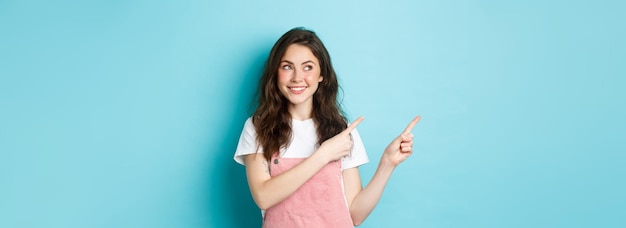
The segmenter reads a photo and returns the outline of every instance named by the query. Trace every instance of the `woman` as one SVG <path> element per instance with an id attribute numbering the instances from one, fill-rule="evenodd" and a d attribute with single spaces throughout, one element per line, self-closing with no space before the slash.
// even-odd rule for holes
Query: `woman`
<path id="1" fill-rule="evenodd" d="M 413 136 L 410 131 L 419 120 L 419 116 L 414 119 L 400 136 L 393 140 L 383 153 L 377 170 L 369 184 L 363 189 L 357 167 L 369 161 L 358 133 L 355 128 L 364 118 L 358 118 L 349 127 L 337 101 L 338 83 L 328 52 L 321 41 L 314 32 L 301 28 L 295 28 L 284 34 L 272 48 L 259 84 L 258 106 L 253 115 L 246 121 L 235 155 L 235 161 L 245 165 L 248 182 L 254 201 L 264 212 L 263 227 L 350 227 L 361 224 L 375 207 L 394 168 L 412 154 Z"/>

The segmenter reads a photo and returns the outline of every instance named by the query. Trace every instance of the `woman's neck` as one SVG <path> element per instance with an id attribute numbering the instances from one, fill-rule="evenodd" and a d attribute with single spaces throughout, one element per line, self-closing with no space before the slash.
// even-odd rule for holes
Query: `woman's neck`
<path id="1" fill-rule="evenodd" d="M 298 120 L 304 120 L 311 119 L 312 117 L 312 104 L 310 105 L 302 105 L 304 104 L 297 105 L 293 105 L 293 104 L 288 107 L 288 110 L 292 118 Z"/>

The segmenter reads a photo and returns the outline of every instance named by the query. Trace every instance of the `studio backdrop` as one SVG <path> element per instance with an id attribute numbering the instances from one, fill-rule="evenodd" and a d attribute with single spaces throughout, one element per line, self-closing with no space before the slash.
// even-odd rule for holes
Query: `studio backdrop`
<path id="1" fill-rule="evenodd" d="M 258 78 L 272 45 L 286 30 L 302 26 L 317 32 L 329 50 L 342 87 L 341 103 L 350 120 L 365 116 L 358 128 L 371 162 L 360 167 L 362 179 L 369 182 L 385 146 L 400 133 L 416 114 L 423 118 L 414 129 L 416 154 L 396 169 L 378 205 L 361 227 L 626 227 L 626 117 L 625 98 L 626 22 L 624 1 L 325 1 L 146 1 L 27 1 L 5 0 L 0 2 L 0 227 L 183 227 L 260 227 L 262 215 L 251 198 L 243 168 L 232 159 L 244 121 L 252 114 Z"/>

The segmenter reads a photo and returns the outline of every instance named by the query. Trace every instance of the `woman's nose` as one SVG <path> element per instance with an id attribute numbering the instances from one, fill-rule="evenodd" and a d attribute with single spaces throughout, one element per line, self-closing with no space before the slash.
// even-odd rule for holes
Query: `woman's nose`
<path id="1" fill-rule="evenodd" d="M 303 80 L 303 78 L 304 72 L 302 72 L 298 70 L 294 70 L 293 72 L 292 79 L 290 79 L 294 82 L 299 82 Z"/>

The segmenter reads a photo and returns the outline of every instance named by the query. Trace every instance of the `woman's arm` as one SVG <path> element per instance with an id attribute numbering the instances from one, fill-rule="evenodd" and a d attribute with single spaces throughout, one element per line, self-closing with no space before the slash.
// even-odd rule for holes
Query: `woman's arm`
<path id="1" fill-rule="evenodd" d="M 292 194 L 309 179 L 329 162 L 340 159 L 340 158 L 349 154 L 352 143 L 349 133 L 364 119 L 360 117 L 345 130 L 332 138 L 327 140 L 308 158 L 301 163 L 287 171 L 279 175 L 272 177 L 269 172 L 269 165 L 263 156 L 259 153 L 255 154 L 246 155 L 245 160 L 248 183 L 254 200 L 261 209 L 265 210 L 281 202 Z"/>
<path id="2" fill-rule="evenodd" d="M 360 225 L 372 211 L 377 204 L 381 197 L 384 189 L 395 167 L 408 158 L 412 154 L 413 136 L 410 131 L 420 119 L 419 115 L 409 124 L 402 134 L 392 141 L 385 150 L 382 156 L 377 169 L 374 175 L 368 184 L 363 190 L 358 169 L 357 167 L 344 170 L 343 172 L 344 186 L 346 197 L 353 222 L 356 226 Z"/>
<path id="3" fill-rule="evenodd" d="M 271 178 L 269 171 L 269 165 L 261 153 L 256 154 L 250 154 L 245 157 L 247 179 L 254 200 L 261 210 L 265 210 L 282 201 L 292 194 L 328 162 L 315 153 L 310 157 L 298 165 L 280 175 Z"/>

